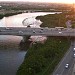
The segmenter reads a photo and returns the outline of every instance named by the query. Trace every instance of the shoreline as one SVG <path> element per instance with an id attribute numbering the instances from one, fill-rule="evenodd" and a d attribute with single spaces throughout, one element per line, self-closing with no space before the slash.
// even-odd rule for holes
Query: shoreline
<path id="1" fill-rule="evenodd" d="M 15 12 L 9 11 L 11 12 L 5 11 L 4 11 L 0 13 L 0 19 L 4 18 L 2 17 L 7 17 L 19 14 L 24 13 L 22 11 L 18 12 L 20 11 L 13 11 Z"/>

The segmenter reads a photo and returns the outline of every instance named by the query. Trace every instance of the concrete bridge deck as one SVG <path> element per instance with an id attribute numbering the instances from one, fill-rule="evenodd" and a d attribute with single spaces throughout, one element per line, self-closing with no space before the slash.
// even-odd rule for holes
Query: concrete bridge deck
<path id="1" fill-rule="evenodd" d="M 21 36 L 30 35 L 39 36 L 37 35 L 46 36 L 68 36 L 75 37 L 75 29 L 69 28 L 60 29 L 52 28 L 31 28 L 17 27 L 0 27 L 0 35 L 12 35 Z"/>

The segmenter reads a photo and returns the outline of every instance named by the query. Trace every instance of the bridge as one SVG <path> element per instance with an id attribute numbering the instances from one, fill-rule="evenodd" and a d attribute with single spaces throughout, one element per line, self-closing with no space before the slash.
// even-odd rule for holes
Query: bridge
<path id="1" fill-rule="evenodd" d="M 19 27 L 0 27 L 0 35 L 9 35 L 22 36 L 27 36 L 25 35 L 29 36 L 33 35 L 32 36 L 34 35 L 35 36 L 41 35 L 42 36 L 66 36 L 64 37 L 68 36 L 75 37 L 75 29 L 69 28 L 58 29 L 54 28 L 31 28 L 27 27 L 29 28 Z"/>

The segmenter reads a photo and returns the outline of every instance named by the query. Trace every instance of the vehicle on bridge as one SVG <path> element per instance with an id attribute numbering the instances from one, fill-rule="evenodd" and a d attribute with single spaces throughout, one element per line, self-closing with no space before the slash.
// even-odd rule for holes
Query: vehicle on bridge
<path id="1" fill-rule="evenodd" d="M 33 29 L 33 33 L 36 33 L 35 29 L 34 31 Z"/>
<path id="2" fill-rule="evenodd" d="M 55 29 L 60 30 L 64 29 L 64 27 L 55 27 Z"/>
<path id="3" fill-rule="evenodd" d="M 7 30 L 12 30 L 12 28 L 6 27 L 4 28 Z"/>
<path id="4" fill-rule="evenodd" d="M 59 32 L 60 35 L 62 32 Z"/>
<path id="5" fill-rule="evenodd" d="M 20 31 L 18 32 L 23 34 L 23 31 Z"/>

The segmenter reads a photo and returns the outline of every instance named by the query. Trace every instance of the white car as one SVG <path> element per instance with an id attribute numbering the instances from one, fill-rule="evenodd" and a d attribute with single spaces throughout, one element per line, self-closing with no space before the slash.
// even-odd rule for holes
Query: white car
<path id="1" fill-rule="evenodd" d="M 6 27 L 5 29 L 7 30 L 11 28 Z"/>
<path id="2" fill-rule="evenodd" d="M 61 34 L 63 32 L 58 32 Z"/>
<path id="3" fill-rule="evenodd" d="M 75 59 L 75 54 L 73 56 Z"/>
<path id="4" fill-rule="evenodd" d="M 21 31 L 19 31 L 19 33 L 24 33 Z"/>
<path id="5" fill-rule="evenodd" d="M 72 50 L 75 51 L 75 48 Z"/>
<path id="6" fill-rule="evenodd" d="M 66 69 L 69 68 L 69 64 L 66 64 L 65 67 Z"/>
<path id="7" fill-rule="evenodd" d="M 4 29 L 8 30 L 12 30 L 12 28 L 5 27 L 7 28 Z"/>

